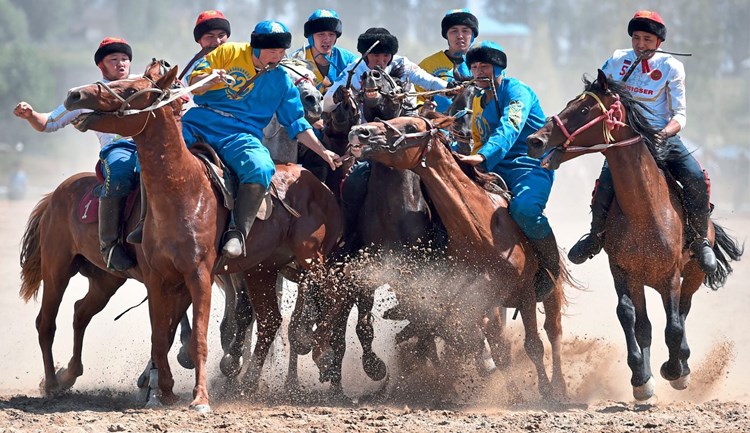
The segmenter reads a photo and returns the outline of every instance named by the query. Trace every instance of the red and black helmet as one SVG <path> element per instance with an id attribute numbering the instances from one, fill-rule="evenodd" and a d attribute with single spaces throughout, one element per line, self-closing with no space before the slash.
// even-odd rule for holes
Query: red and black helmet
<path id="1" fill-rule="evenodd" d="M 636 12 L 634 16 L 630 21 L 628 25 L 628 33 L 631 37 L 635 31 L 644 31 L 655 35 L 663 41 L 666 41 L 667 30 L 664 21 L 658 13 L 654 11 L 641 10 Z"/>

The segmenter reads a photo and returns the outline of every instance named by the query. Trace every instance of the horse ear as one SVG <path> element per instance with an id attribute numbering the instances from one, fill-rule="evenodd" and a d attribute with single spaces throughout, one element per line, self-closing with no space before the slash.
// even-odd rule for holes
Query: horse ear
<path id="1" fill-rule="evenodd" d="M 178 70 L 178 65 L 172 67 L 168 72 L 157 81 L 157 86 L 162 89 L 167 89 L 171 87 L 175 80 L 177 76 Z"/>
<path id="2" fill-rule="evenodd" d="M 598 69 L 598 73 L 597 80 L 602 88 L 604 92 L 608 91 L 608 80 L 606 74 L 600 69 Z"/>
<path id="3" fill-rule="evenodd" d="M 437 112 L 429 112 L 425 117 L 432 121 L 433 126 L 439 129 L 446 129 L 450 127 L 454 123 L 455 119 L 453 116 L 446 116 L 441 114 Z"/>

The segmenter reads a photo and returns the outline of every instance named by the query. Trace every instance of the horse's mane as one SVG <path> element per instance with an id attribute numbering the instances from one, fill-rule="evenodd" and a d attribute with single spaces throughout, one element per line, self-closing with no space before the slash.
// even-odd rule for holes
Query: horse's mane
<path id="1" fill-rule="evenodd" d="M 585 87 L 585 91 L 601 94 L 612 93 L 618 95 L 621 102 L 626 109 L 628 125 L 632 128 L 635 133 L 643 137 L 645 145 L 660 167 L 664 168 L 665 164 L 669 157 L 666 147 L 657 141 L 656 135 L 660 130 L 651 124 L 645 114 L 652 114 L 652 110 L 647 106 L 641 102 L 636 100 L 623 84 L 607 78 L 607 88 L 605 91 L 603 84 L 597 80 L 591 81 L 584 74 L 583 79 Z"/>
<path id="2" fill-rule="evenodd" d="M 451 149 L 452 141 L 447 133 L 443 129 L 439 129 L 435 136 L 436 141 L 447 148 L 462 171 L 466 176 L 486 190 L 492 192 L 497 192 L 496 181 L 495 176 L 480 171 L 474 166 L 463 162 L 458 158 L 459 154 Z M 437 112 L 430 112 L 425 115 L 426 119 L 440 121 L 446 118 L 450 117 Z"/>

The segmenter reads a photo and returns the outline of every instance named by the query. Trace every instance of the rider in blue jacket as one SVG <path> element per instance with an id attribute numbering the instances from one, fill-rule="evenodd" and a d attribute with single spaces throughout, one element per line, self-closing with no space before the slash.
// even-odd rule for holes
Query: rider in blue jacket
<path id="1" fill-rule="evenodd" d="M 507 57 L 501 46 L 493 42 L 485 41 L 469 49 L 466 59 L 474 78 L 486 78 L 476 84 L 481 88 L 472 101 L 472 132 L 475 145 L 470 155 L 462 156 L 462 161 L 499 174 L 504 178 L 513 196 L 509 206 L 510 215 L 516 221 L 534 249 L 540 265 L 534 281 L 538 301 L 542 301 L 552 290 L 560 272 L 558 247 L 554 235 L 544 212 L 554 179 L 554 172 L 541 168 L 539 160 L 528 156 L 526 138 L 545 124 L 545 116 L 535 92 L 526 84 L 516 79 L 505 76 Z"/>

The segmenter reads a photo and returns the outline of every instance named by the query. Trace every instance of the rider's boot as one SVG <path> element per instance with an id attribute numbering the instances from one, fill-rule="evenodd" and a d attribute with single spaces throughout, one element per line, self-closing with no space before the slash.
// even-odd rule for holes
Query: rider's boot
<path id="1" fill-rule="evenodd" d="M 228 231 L 225 235 L 226 240 L 222 248 L 222 255 L 227 258 L 235 258 L 245 254 L 245 241 L 255 220 L 263 199 L 267 191 L 262 185 L 255 183 L 248 184 L 240 184 L 238 190 L 234 210 L 234 217 L 236 229 Z"/>
<path id="2" fill-rule="evenodd" d="M 538 269 L 534 278 L 534 284 L 537 302 L 542 302 L 549 296 L 556 284 L 560 271 L 560 258 L 557 243 L 553 232 L 550 232 L 546 237 L 537 240 L 529 239 L 539 263 Z"/>
<path id="3" fill-rule="evenodd" d="M 110 269 L 118 271 L 124 271 L 136 265 L 135 260 L 129 254 L 124 246 L 120 241 L 120 230 L 122 219 L 123 210 L 125 202 L 125 197 L 101 197 L 99 205 L 99 231 L 100 249 L 106 266 Z"/>
<path id="4" fill-rule="evenodd" d="M 701 270 L 707 274 L 713 274 L 717 268 L 717 262 L 715 254 L 707 238 L 707 234 L 709 218 L 708 212 L 700 212 L 694 214 L 688 215 L 688 224 L 692 227 L 695 232 L 695 236 L 690 244 L 689 248 L 692 256 L 697 262 Z"/>
<path id="5" fill-rule="evenodd" d="M 575 264 L 580 264 L 599 253 L 602 249 L 604 241 L 604 234 L 608 212 L 614 197 L 614 190 L 611 175 L 606 164 L 598 180 L 593 193 L 593 197 L 591 205 L 592 213 L 591 229 L 589 233 L 583 236 L 570 250 L 568 254 L 568 259 Z"/>
<path id="6" fill-rule="evenodd" d="M 139 244 L 142 242 L 143 232 L 143 227 L 145 219 L 146 213 L 147 204 L 147 200 L 145 188 L 143 182 L 140 182 L 140 216 L 136 226 L 133 231 L 128 234 L 126 241 L 131 244 Z"/>

